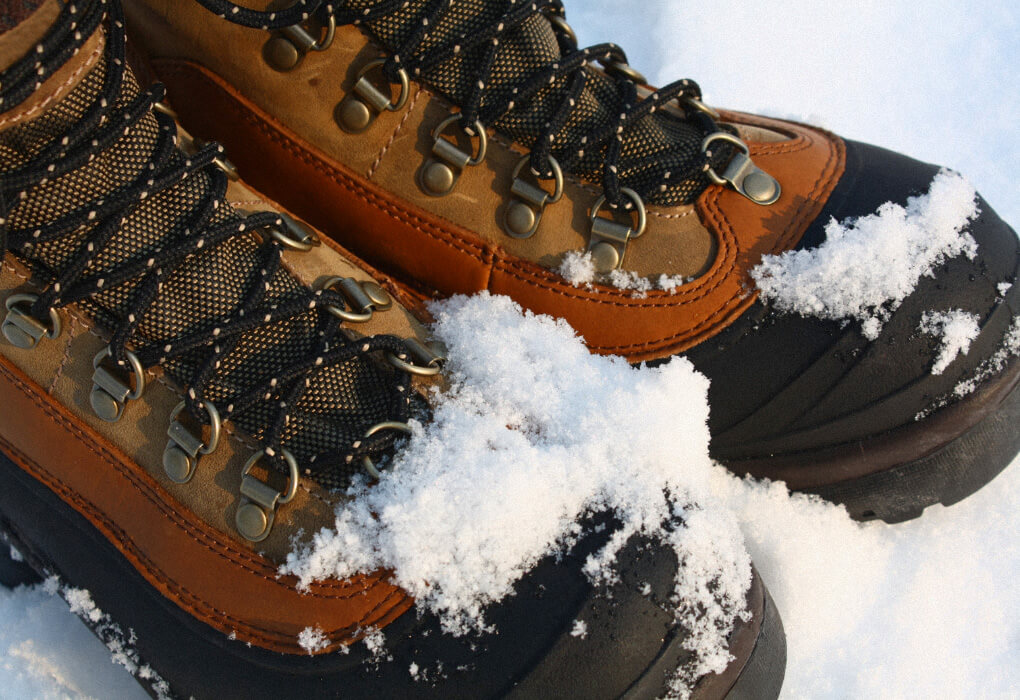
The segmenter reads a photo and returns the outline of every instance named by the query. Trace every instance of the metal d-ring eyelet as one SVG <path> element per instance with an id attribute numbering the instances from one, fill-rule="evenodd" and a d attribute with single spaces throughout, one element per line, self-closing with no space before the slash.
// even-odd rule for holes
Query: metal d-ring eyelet
<path id="1" fill-rule="evenodd" d="M 380 69 L 386 65 L 386 59 L 377 59 L 368 63 L 358 72 L 353 89 L 337 106 L 334 113 L 335 119 L 339 126 L 349 133 L 358 134 L 366 131 L 383 111 L 397 112 L 406 105 L 410 94 L 410 79 L 405 69 L 398 69 L 399 87 L 400 91 L 395 99 L 391 89 L 381 90 L 369 79 L 369 74 L 373 71 Z"/>
<path id="2" fill-rule="evenodd" d="M 444 138 L 444 132 L 452 125 L 460 121 L 460 115 L 454 114 L 447 118 L 432 131 L 433 140 L 432 155 L 423 165 L 419 172 L 418 178 L 421 189 L 427 194 L 434 197 L 442 197 L 452 192 L 464 169 L 470 166 L 477 166 L 485 160 L 488 143 L 486 130 L 478 120 L 474 122 L 472 129 L 475 133 L 462 129 L 464 135 L 477 138 L 478 144 L 473 154 L 464 152 L 459 146 Z"/>
<path id="3" fill-rule="evenodd" d="M 392 353 L 386 353 L 387 360 L 396 368 L 413 375 L 424 377 L 429 377 L 437 375 L 442 371 L 442 367 L 446 360 L 446 348 L 440 343 L 433 343 L 429 347 L 414 338 L 407 338 L 403 341 L 408 350 L 407 356 L 399 356 Z"/>
<path id="4" fill-rule="evenodd" d="M 578 37 L 575 31 L 560 12 L 554 11 L 550 8 L 546 8 L 543 13 L 554 29 L 558 29 L 560 33 L 567 37 L 573 46 L 578 46 Z"/>
<path id="5" fill-rule="evenodd" d="M 175 110 L 166 103 L 162 101 L 153 102 L 153 109 L 172 118 L 175 122 L 179 122 L 179 116 Z"/>
<path id="6" fill-rule="evenodd" d="M 17 293 L 9 296 L 5 302 L 7 313 L 0 329 L 8 342 L 16 347 L 24 349 L 34 349 L 43 337 L 54 339 L 58 337 L 62 330 L 61 318 L 56 309 L 49 309 L 49 326 L 30 315 L 30 309 L 39 299 L 38 295 L 27 293 Z"/>
<path id="7" fill-rule="evenodd" d="M 553 173 L 554 190 L 551 194 L 541 186 L 541 181 L 530 182 L 522 177 L 524 169 L 530 162 L 531 156 L 523 156 L 513 171 L 513 184 L 511 188 L 512 199 L 504 210 L 503 221 L 504 231 L 513 238 L 524 239 L 531 237 L 537 232 L 546 206 L 558 202 L 562 197 L 564 190 L 564 177 L 558 162 L 550 155 L 549 160 Z"/>
<path id="8" fill-rule="evenodd" d="M 269 226 L 261 230 L 263 234 L 276 241 L 286 248 L 299 252 L 307 252 L 321 243 L 315 231 L 305 224 L 284 213 L 279 213 L 283 223 L 283 227 Z"/>
<path id="9" fill-rule="evenodd" d="M 391 421 L 378 424 L 369 429 L 364 436 L 366 440 L 382 430 L 396 430 L 408 434 L 412 434 L 411 428 L 406 423 L 395 422 Z M 362 457 L 362 466 L 371 477 L 378 481 L 382 475 L 369 456 Z"/>
<path id="10" fill-rule="evenodd" d="M 176 483 L 183 484 L 189 482 L 194 475 L 200 455 L 207 455 L 216 450 L 221 433 L 222 423 L 220 415 L 214 404 L 203 400 L 202 405 L 209 419 L 209 438 L 203 439 L 204 426 L 199 424 L 187 415 L 182 421 L 180 417 L 186 406 L 185 402 L 180 402 L 171 414 L 169 427 L 167 431 L 169 440 L 164 451 L 163 462 L 165 472 L 170 479 Z"/>
<path id="11" fill-rule="evenodd" d="M 647 226 L 647 214 L 642 198 L 633 189 L 621 188 L 621 192 L 630 200 L 633 206 L 632 215 L 637 220 L 631 225 L 621 224 L 614 220 L 603 218 L 600 214 L 607 198 L 602 196 L 596 201 L 591 210 L 591 235 L 587 249 L 593 260 L 596 270 L 603 273 L 620 268 L 623 262 L 629 242 L 642 236 Z"/>
<path id="12" fill-rule="evenodd" d="M 108 422 L 116 422 L 122 417 L 127 401 L 139 399 L 143 394 L 146 382 L 144 369 L 138 357 L 131 351 L 125 350 L 129 369 L 109 361 L 112 357 L 111 347 L 107 346 L 94 357 L 93 387 L 89 397 L 91 405 L 98 418 Z"/>
<path id="13" fill-rule="evenodd" d="M 218 155 L 213 158 L 213 164 L 217 166 L 231 181 L 238 181 L 240 177 L 237 167 L 225 155 Z M 204 148 L 212 143 L 201 138 L 193 137 L 190 141 L 195 152 Z"/>
<path id="14" fill-rule="evenodd" d="M 613 73 L 624 76 L 639 85 L 647 85 L 648 81 L 645 75 L 635 69 L 627 63 L 613 59 L 597 59 L 607 73 Z"/>
<path id="15" fill-rule="evenodd" d="M 250 474 L 253 467 L 267 454 L 266 450 L 262 450 L 251 457 L 243 468 L 240 490 L 241 498 L 235 516 L 235 524 L 240 534 L 251 542 L 259 542 L 264 540 L 270 535 L 278 507 L 287 504 L 295 498 L 299 484 L 299 472 L 296 460 L 288 450 L 281 448 L 281 455 L 288 468 L 288 485 L 285 491 L 280 491 Z"/>
<path id="16" fill-rule="evenodd" d="M 330 289 L 335 289 L 347 300 L 349 308 L 342 308 L 331 304 L 326 308 L 331 314 L 348 323 L 364 323 L 371 320 L 375 312 L 385 311 L 392 307 L 392 298 L 381 286 L 372 281 L 360 281 L 354 278 L 330 277 L 316 282 L 314 288 L 319 290 Z"/>
<path id="17" fill-rule="evenodd" d="M 327 50 L 333 43 L 337 26 L 336 19 L 331 13 L 326 22 L 325 27 L 319 30 L 318 37 L 314 36 L 302 22 L 279 30 L 268 40 L 263 49 L 263 56 L 266 62 L 274 69 L 281 72 L 286 72 L 294 69 L 307 52 L 321 52 Z"/>
<path id="18" fill-rule="evenodd" d="M 706 172 L 710 179 L 717 184 L 730 186 L 739 193 L 756 204 L 767 206 L 777 202 L 781 195 L 781 186 L 774 177 L 757 167 L 751 159 L 748 146 L 738 137 L 724 131 L 717 131 L 707 136 L 703 141 L 701 148 L 706 157 L 711 158 L 711 145 L 719 140 L 737 147 L 737 152 L 732 158 L 721 175 L 717 173 L 713 167 L 709 167 Z"/>
<path id="19" fill-rule="evenodd" d="M 722 118 L 721 114 L 715 109 L 706 104 L 700 99 L 693 97 L 683 97 L 680 101 L 682 106 L 686 109 L 689 108 L 705 114 L 715 121 L 720 121 Z"/>

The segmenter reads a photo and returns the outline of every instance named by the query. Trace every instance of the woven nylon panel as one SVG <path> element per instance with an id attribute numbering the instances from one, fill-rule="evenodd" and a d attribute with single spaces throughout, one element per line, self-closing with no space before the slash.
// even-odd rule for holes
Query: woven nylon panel
<path id="1" fill-rule="evenodd" d="M 395 402 L 402 400 L 394 390 L 396 375 L 381 362 L 360 357 L 320 369 L 310 376 L 311 387 L 297 405 L 289 407 L 289 419 L 282 442 L 303 465 L 313 458 L 346 451 L 371 426 L 393 418 Z M 259 277 L 258 240 L 254 235 L 235 238 L 194 255 L 166 279 L 156 301 L 142 319 L 133 348 L 137 351 L 151 345 L 159 346 L 177 334 L 212 328 L 235 313 L 247 288 Z M 31 189 L 10 214 L 12 229 L 40 226 L 104 197 L 133 182 L 147 167 L 160 130 L 154 117 L 147 115 L 139 124 L 85 167 Z M 118 232 L 83 276 L 102 275 L 128 260 L 148 257 L 153 252 L 175 244 L 189 213 L 208 197 L 210 177 L 201 172 L 145 200 L 130 212 Z M 235 349 L 224 356 L 206 395 L 222 409 L 223 398 L 272 378 L 282 368 L 312 353 L 319 335 L 314 314 L 310 313 L 247 332 Z M 23 165 L 55 138 L 73 128 L 102 89 L 105 69 L 102 61 L 72 93 L 35 120 L 0 133 L 0 168 L 7 170 Z M 93 227 L 82 212 L 79 229 L 55 241 L 29 247 L 24 259 L 45 282 L 59 273 Z M 92 297 L 85 307 L 103 326 L 122 318 L 136 283 L 130 282 Z M 257 439 L 264 435 L 279 406 L 279 396 L 270 396 L 261 404 L 232 420 Z M 210 350 L 200 349 L 163 367 L 178 387 L 185 387 Z M 302 287 L 282 268 L 273 278 L 265 302 L 290 298 Z M 317 477 L 327 487 L 343 487 L 357 464 Z M 113 114 L 140 92 L 135 79 L 128 75 Z M 212 223 L 239 216 L 226 203 L 216 209 Z"/>
<path id="2" fill-rule="evenodd" d="M 684 180 L 664 179 L 665 173 L 678 172 L 698 155 L 705 134 L 692 125 L 661 110 L 628 126 L 620 166 L 621 184 L 644 194 L 647 201 L 665 206 L 691 203 L 710 182 L 703 174 Z M 551 154 L 562 162 L 584 150 L 584 157 L 569 171 L 586 180 L 600 182 L 606 149 L 583 149 L 583 138 L 614 123 L 623 106 L 615 80 L 589 66 L 587 86 Z M 513 87 L 561 57 L 559 44 L 548 19 L 537 15 L 502 38 L 491 78 L 486 83 L 487 96 L 482 106 L 510 96 Z M 565 77 L 539 93 L 533 100 L 517 106 L 492 126 L 529 149 L 555 112 L 569 79 Z M 488 26 L 503 16 L 508 5 L 504 0 L 455 0 L 422 46 L 421 51 Z M 423 74 L 420 79 L 455 104 L 463 104 L 475 83 L 487 49 L 484 45 L 450 59 Z M 395 51 L 420 24 L 426 8 L 426 0 L 411 0 L 405 8 L 366 26 L 372 37 L 389 51 Z M 375 5 L 374 0 L 353 0 L 348 4 L 357 10 Z"/>

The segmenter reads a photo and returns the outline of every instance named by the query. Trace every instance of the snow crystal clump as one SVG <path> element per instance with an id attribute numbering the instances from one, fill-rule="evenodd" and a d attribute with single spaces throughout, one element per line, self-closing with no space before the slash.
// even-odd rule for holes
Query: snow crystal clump
<path id="1" fill-rule="evenodd" d="M 980 333 L 979 318 L 976 314 L 967 313 L 960 310 L 954 310 L 947 312 L 926 312 L 922 317 L 919 328 L 921 332 L 941 338 L 941 348 L 932 368 L 932 375 L 940 375 L 959 354 L 967 355 L 972 342 Z"/>
<path id="2" fill-rule="evenodd" d="M 1012 358 L 1020 356 L 1020 317 L 1014 317 L 1012 322 L 1004 337 L 1003 342 L 999 349 L 978 368 L 973 377 L 960 382 L 954 389 L 954 394 L 957 398 L 961 398 L 974 392 L 981 382 L 990 377 L 1001 372 Z"/>
<path id="3" fill-rule="evenodd" d="M 1000 297 L 1004 299 L 1012 287 L 1012 283 L 1004 282 L 997 285 L 997 290 Z"/>
<path id="4" fill-rule="evenodd" d="M 588 631 L 587 624 L 584 620 L 574 620 L 572 628 L 570 633 L 572 637 L 583 639 L 587 638 Z"/>
<path id="5" fill-rule="evenodd" d="M 376 663 L 384 661 L 392 660 L 386 649 L 385 636 L 381 629 L 377 627 L 371 627 L 363 630 L 363 635 L 362 641 L 368 649 L 370 656 L 370 661 Z"/>
<path id="6" fill-rule="evenodd" d="M 931 276 L 936 266 L 951 258 L 964 255 L 971 259 L 977 254 L 977 243 L 963 228 L 977 215 L 977 196 L 973 187 L 958 174 L 943 170 L 934 179 L 927 195 L 908 198 L 906 207 L 890 203 L 883 204 L 875 214 L 838 223 L 833 219 L 826 227 L 826 240 L 816 249 L 789 251 L 777 256 L 766 256 L 751 273 L 763 298 L 780 310 L 833 320 L 856 319 L 861 322 L 863 335 L 872 340 L 877 338 L 886 319 L 914 289 L 922 276 Z"/>
<path id="7" fill-rule="evenodd" d="M 88 590 L 62 585 L 58 577 L 50 576 L 42 583 L 42 590 L 51 595 L 60 595 L 68 604 L 70 611 L 89 624 L 93 632 L 108 649 L 112 661 L 125 669 L 132 675 L 145 682 L 159 700 L 169 700 L 172 696 L 169 685 L 150 666 L 143 664 L 134 646 L 137 640 L 132 630 L 127 633 L 96 605 Z"/>
<path id="8" fill-rule="evenodd" d="M 324 631 L 316 627 L 307 627 L 299 633 L 298 642 L 301 647 L 311 655 L 324 649 L 329 646 L 329 640 Z"/>
<path id="9" fill-rule="evenodd" d="M 558 270 L 559 274 L 569 283 L 576 287 L 593 283 L 595 277 L 595 268 L 593 259 L 589 253 L 577 251 L 568 251 L 565 255 Z"/>
<path id="10" fill-rule="evenodd" d="M 487 629 L 483 609 L 511 594 L 513 585 L 543 558 L 564 550 L 581 535 L 579 522 L 592 513 L 613 512 L 621 523 L 604 548 L 588 559 L 584 570 L 596 582 L 615 581 L 614 558 L 632 535 L 642 534 L 674 549 L 681 563 L 673 594 L 678 617 L 695 631 L 689 643 L 695 659 L 681 672 L 687 682 L 729 663 L 726 640 L 738 617 L 747 616 L 745 595 L 751 579 L 750 563 L 737 524 L 728 512 L 709 508 L 711 461 L 708 456 L 707 380 L 680 357 L 655 368 L 634 368 L 622 358 L 596 357 L 564 322 L 524 313 L 510 299 L 483 294 L 470 298 L 459 297 L 433 305 L 435 335 L 447 345 L 450 389 L 434 396 L 433 421 L 425 428 L 416 424 L 408 444 L 376 485 L 354 484 L 350 502 L 337 509 L 334 527 L 317 532 L 311 542 L 297 545 L 281 571 L 299 576 L 301 583 L 381 569 L 392 570 L 395 582 L 413 595 L 418 606 L 439 616 L 447 633 L 464 634 Z M 664 522 L 683 523 L 671 530 L 662 528 Z"/>
<path id="11" fill-rule="evenodd" d="M 673 294 L 689 280 L 682 276 L 661 275 L 655 279 L 639 275 L 632 271 L 616 269 L 606 274 L 598 274 L 595 269 L 594 262 L 589 252 L 569 251 L 565 255 L 557 271 L 567 282 L 576 287 L 589 286 L 597 282 L 623 290 L 632 290 L 640 297 L 646 296 L 649 291 L 656 290 L 667 291 Z"/>

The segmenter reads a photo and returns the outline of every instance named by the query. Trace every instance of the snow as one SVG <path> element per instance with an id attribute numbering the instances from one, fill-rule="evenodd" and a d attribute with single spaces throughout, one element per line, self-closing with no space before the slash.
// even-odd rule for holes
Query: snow
<path id="1" fill-rule="evenodd" d="M 975 314 L 967 313 L 957 309 L 949 312 L 926 312 L 921 319 L 919 330 L 923 333 L 941 338 L 941 348 L 932 368 L 932 375 L 941 375 L 958 355 L 966 355 L 972 342 L 980 334 L 979 317 Z"/>
<path id="2" fill-rule="evenodd" d="M 307 627 L 298 635 L 298 642 L 301 647 L 311 655 L 324 649 L 329 646 L 329 640 L 324 631 L 317 627 Z"/>
<path id="3" fill-rule="evenodd" d="M 938 265 L 948 259 L 962 255 L 973 258 L 977 251 L 976 241 L 963 228 L 977 213 L 974 188 L 958 175 L 943 170 L 936 176 L 927 195 L 909 198 L 906 206 L 886 202 L 875 214 L 842 222 L 830 221 L 826 227 L 826 239 L 818 248 L 787 251 L 777 256 L 766 256 L 751 273 L 763 298 L 780 310 L 835 320 L 858 319 L 866 338 L 876 339 L 885 320 L 914 289 L 922 276 L 931 276 Z"/>
<path id="4" fill-rule="evenodd" d="M 595 581 L 614 581 L 614 556 L 632 535 L 643 534 L 672 548 L 684 564 L 674 590 L 679 616 L 697 630 L 691 678 L 727 665 L 726 638 L 744 609 L 751 568 L 736 523 L 728 512 L 709 507 L 712 464 L 708 457 L 707 380 L 679 357 L 654 369 L 635 369 L 625 359 L 593 356 L 565 322 L 524 314 L 510 299 L 482 294 L 433 304 L 435 336 L 447 346 L 449 389 L 434 397 L 433 420 L 425 429 L 415 425 L 409 443 L 378 484 L 363 483 L 350 489 L 353 503 L 339 506 L 334 526 L 316 533 L 312 542 L 293 553 L 281 571 L 298 575 L 302 583 L 382 569 L 393 570 L 394 581 L 414 596 L 418 606 L 441 616 L 445 630 L 459 635 L 486 629 L 484 607 L 509 595 L 513 585 L 542 558 L 560 551 L 577 537 L 578 521 L 590 514 L 612 511 L 621 523 L 604 549 L 587 560 L 584 571 Z M 666 531 L 661 525 L 679 520 L 684 526 Z"/>
<path id="5" fill-rule="evenodd" d="M 11 590 L 0 588 L 0 696 L 12 698 L 100 698 L 145 697 L 132 675 L 151 682 L 158 698 L 170 698 L 168 686 L 150 667 L 144 664 L 135 651 L 133 633 L 123 630 L 97 607 L 88 591 L 63 585 L 52 575 L 39 585 Z M 79 617 L 93 625 L 102 641 L 93 635 L 75 616 Z"/>
<path id="6" fill-rule="evenodd" d="M 688 280 L 682 276 L 660 275 L 656 278 L 645 277 L 624 269 L 615 269 L 606 274 L 596 273 L 594 262 L 590 252 L 568 251 L 564 256 L 557 271 L 566 281 L 576 287 L 589 287 L 596 282 L 623 290 L 634 290 L 636 297 L 645 297 L 650 290 L 660 290 L 675 293 Z"/>
<path id="7" fill-rule="evenodd" d="M 593 283 L 596 275 L 594 262 L 590 253 L 578 251 L 568 251 L 565 255 L 558 270 L 559 274 L 569 283 L 576 287 Z"/>
<path id="8" fill-rule="evenodd" d="M 989 358 L 979 366 L 972 376 L 960 382 L 954 389 L 954 397 L 961 398 L 972 393 L 983 380 L 999 372 L 1009 360 L 1020 355 L 1020 316 L 1014 318 L 1004 337 L 1001 347 Z"/>
<path id="9" fill-rule="evenodd" d="M 710 104 L 793 117 L 824 125 L 844 135 L 896 149 L 961 171 L 1009 222 L 1020 225 L 1020 201 L 1011 164 L 1020 161 L 1014 116 L 1020 112 L 1020 93 L 1009 88 L 1019 56 L 1020 5 L 996 0 L 978 4 L 933 0 L 922 9 L 907 0 L 824 3 L 790 0 L 763 6 L 729 0 L 698 4 L 677 0 L 568 0 L 568 15 L 586 44 L 611 38 L 628 48 L 633 64 L 659 83 L 681 76 L 699 80 Z M 1020 463 L 1018 459 L 991 485 L 953 508 L 932 507 L 918 520 L 894 526 L 853 524 L 840 509 L 801 497 L 789 498 L 782 486 L 745 484 L 719 470 L 711 471 L 710 491 L 734 509 L 753 559 L 771 591 L 783 617 L 789 648 L 784 698 L 1016 697 L 1020 681 L 1020 624 L 1015 611 L 1020 608 L 1020 538 L 1016 517 L 1020 504 Z M 0 592 L 0 693 L 11 698 L 145 698 L 144 693 L 60 600 L 39 587 Z M 1020 323 L 1015 323 L 1000 362 L 1020 352 Z"/>

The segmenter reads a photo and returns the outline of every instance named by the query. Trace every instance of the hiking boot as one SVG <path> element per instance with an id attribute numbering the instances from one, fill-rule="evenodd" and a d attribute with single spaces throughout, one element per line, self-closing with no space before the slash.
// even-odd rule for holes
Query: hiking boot
<path id="1" fill-rule="evenodd" d="M 478 292 L 504 293 L 532 311 L 565 318 L 594 351 L 652 364 L 684 352 L 710 379 L 712 454 L 735 472 L 773 479 L 845 504 L 854 518 L 894 522 L 918 516 L 929 504 L 957 502 L 992 479 L 1020 449 L 1018 284 L 1017 236 L 961 178 L 938 168 L 810 126 L 710 108 L 689 79 L 653 90 L 613 43 L 580 49 L 558 0 L 521 3 L 372 0 L 269 2 L 127 0 L 131 34 L 190 129 L 219 141 L 251 182 L 422 296 Z"/>
<path id="2" fill-rule="evenodd" d="M 12 561 L 28 564 L 62 594 L 156 697 L 350 696 L 357 697 L 652 697 L 674 692 L 701 698 L 777 696 L 786 651 L 778 614 L 744 552 L 695 571 L 651 530 L 617 542 L 622 525 L 606 514 L 568 534 L 575 547 L 538 557 L 485 612 L 485 626 L 454 636 L 442 615 L 396 585 L 400 571 L 368 570 L 352 561 L 348 577 L 283 574 L 299 549 L 364 503 L 359 495 L 383 489 L 412 419 L 427 423 L 443 357 L 406 306 L 416 303 L 393 284 L 243 183 L 219 146 L 201 143 L 179 128 L 159 86 L 143 87 L 125 61 L 124 21 L 119 1 L 46 2 L 0 38 L 0 227 L 5 255 L 0 280 L 5 309 L 0 356 L 0 531 Z M 592 558 L 610 546 L 617 552 L 614 576 L 592 576 Z M 701 598 L 677 598 L 679 580 L 704 583 Z M 665 524 L 680 538 L 691 520 L 678 512 Z M 23 569 L 8 578 L 10 584 L 32 579 Z M 367 512 L 370 525 L 387 514 Z"/>

